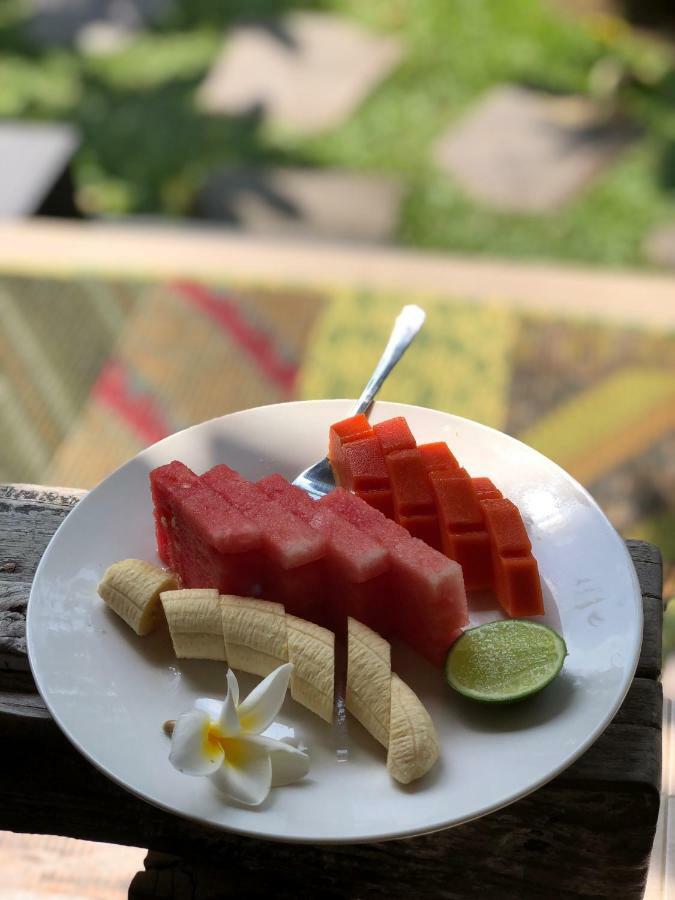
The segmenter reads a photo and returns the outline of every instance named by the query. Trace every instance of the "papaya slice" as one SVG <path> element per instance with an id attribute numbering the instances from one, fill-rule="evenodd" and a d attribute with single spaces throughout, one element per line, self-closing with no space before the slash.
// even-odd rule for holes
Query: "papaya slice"
<path id="1" fill-rule="evenodd" d="M 385 456 L 393 452 L 406 449 L 414 449 L 416 445 L 415 439 L 404 417 L 396 417 L 377 424 L 373 426 L 373 431 L 379 442 L 382 450 Z"/>
<path id="2" fill-rule="evenodd" d="M 458 471 L 460 467 L 456 459 L 445 442 L 434 442 L 417 446 L 423 461 L 428 472 L 440 470 Z"/>

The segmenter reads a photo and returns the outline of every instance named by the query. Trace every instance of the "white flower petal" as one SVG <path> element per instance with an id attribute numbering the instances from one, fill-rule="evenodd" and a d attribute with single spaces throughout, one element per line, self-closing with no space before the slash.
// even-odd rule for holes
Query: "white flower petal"
<path id="1" fill-rule="evenodd" d="M 276 787 L 293 783 L 306 775 L 310 767 L 310 758 L 308 754 L 284 741 L 280 741 L 261 735 L 248 735 L 240 740 L 248 744 L 255 744 L 268 751 L 272 765 L 272 786 Z"/>
<path id="2" fill-rule="evenodd" d="M 190 775 L 210 775 L 221 766 L 224 758 L 223 748 L 216 742 L 209 740 L 209 730 L 210 720 L 208 714 L 202 710 L 194 709 L 182 715 L 177 720 L 172 734 L 169 761 L 180 771 Z"/>
<path id="3" fill-rule="evenodd" d="M 238 681 L 232 669 L 228 668 L 227 674 L 228 690 L 232 694 L 235 706 L 239 706 L 239 688 Z"/>
<path id="4" fill-rule="evenodd" d="M 289 662 L 277 668 L 261 682 L 256 687 L 239 706 L 239 720 L 243 731 L 257 734 L 263 731 L 271 724 L 278 713 L 284 699 L 293 667 Z"/>
<path id="5" fill-rule="evenodd" d="M 240 723 L 237 708 L 236 697 L 238 697 L 238 684 L 235 676 L 231 669 L 227 672 L 228 684 L 228 692 L 222 707 L 218 722 L 218 727 L 222 735 L 228 738 L 235 738 L 240 732 Z"/>
<path id="6" fill-rule="evenodd" d="M 264 736 L 269 737 L 275 740 L 284 740 L 296 746 L 295 727 L 276 722 L 274 722 L 264 731 Z"/>
<path id="7" fill-rule="evenodd" d="M 222 709 L 223 703 L 224 702 L 210 698 L 198 698 L 194 704 L 194 708 L 207 713 L 212 723 L 216 723 L 219 721 Z"/>
<path id="8" fill-rule="evenodd" d="M 218 770 L 211 775 L 211 779 L 218 789 L 229 797 L 243 804 L 255 806 L 263 802 L 269 794 L 272 782 L 272 762 L 266 749 L 242 740 L 235 739 L 228 741 L 225 760 Z"/>

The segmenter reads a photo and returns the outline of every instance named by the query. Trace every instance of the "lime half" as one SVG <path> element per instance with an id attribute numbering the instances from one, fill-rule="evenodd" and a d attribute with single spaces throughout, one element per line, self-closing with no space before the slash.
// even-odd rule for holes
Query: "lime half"
<path id="1" fill-rule="evenodd" d="M 487 702 L 513 702 L 539 691 L 552 681 L 562 668 L 567 649 L 563 638 L 547 626 L 527 620 L 512 619 L 496 621 L 469 629 L 451 646 L 446 659 L 445 670 L 448 683 L 461 694 L 474 699 Z"/>

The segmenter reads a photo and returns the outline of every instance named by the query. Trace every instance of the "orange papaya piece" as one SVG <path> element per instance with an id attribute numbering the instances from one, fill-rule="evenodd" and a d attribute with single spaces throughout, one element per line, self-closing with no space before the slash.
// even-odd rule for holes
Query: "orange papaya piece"
<path id="1" fill-rule="evenodd" d="M 490 539 L 488 534 L 484 529 L 453 534 L 447 532 L 443 534 L 443 548 L 446 555 L 458 562 L 462 568 L 465 588 L 471 591 L 491 588 L 494 584 L 494 574 Z"/>
<path id="2" fill-rule="evenodd" d="M 408 424 L 404 417 L 396 417 L 377 424 L 373 425 L 373 431 L 379 442 L 384 455 L 401 450 L 416 448 L 416 443 Z"/>
<path id="3" fill-rule="evenodd" d="M 520 617 L 544 615 L 544 608 L 541 581 L 536 560 L 531 553 L 526 556 L 499 558 L 495 561 L 495 592 L 500 604 L 511 617 Z"/>
<path id="4" fill-rule="evenodd" d="M 531 551 L 531 543 L 517 506 L 507 499 L 481 501 L 481 506 L 485 515 L 487 531 L 490 536 L 497 598 L 504 609 L 511 616 L 527 616 L 542 615 L 544 611 L 543 596 L 537 562 Z"/>
<path id="5" fill-rule="evenodd" d="M 429 479 L 435 502 L 437 513 L 443 529 L 449 533 L 459 533 L 467 531 L 484 530 L 484 521 L 481 505 L 476 496 L 471 480 L 453 472 L 440 470 L 429 473 Z"/>
<path id="6" fill-rule="evenodd" d="M 479 500 L 490 499 L 501 499 L 503 496 L 490 479 L 486 477 L 475 477 L 471 479 L 476 494 Z"/>
<path id="7" fill-rule="evenodd" d="M 357 492 L 375 489 L 389 489 L 389 476 L 384 456 L 376 437 L 372 436 L 350 442 L 343 446 L 345 478 L 342 486 Z"/>
<path id="8" fill-rule="evenodd" d="M 458 471 L 460 467 L 456 459 L 445 442 L 434 442 L 417 446 L 424 464 L 428 472 L 440 470 Z"/>
<path id="9" fill-rule="evenodd" d="M 349 443 L 373 436 L 372 427 L 364 414 L 359 414 L 333 424 L 329 432 L 329 440 L 328 457 L 337 485 L 345 486 L 345 480 L 349 477 L 345 467 L 345 459 L 343 449 Z"/>
<path id="10" fill-rule="evenodd" d="M 435 512 L 424 514 L 402 515 L 397 519 L 398 523 L 407 529 L 411 536 L 420 539 L 433 548 L 440 551 L 442 550 L 442 543 L 438 519 Z"/>
<path id="11" fill-rule="evenodd" d="M 397 518 L 404 516 L 435 514 L 434 498 L 430 487 L 428 475 L 420 454 L 417 449 L 409 449 L 390 453 L 385 459 L 394 496 L 395 511 Z"/>
<path id="12" fill-rule="evenodd" d="M 356 492 L 359 497 L 371 506 L 379 511 L 389 519 L 395 520 L 395 516 L 393 494 L 390 489 L 373 489 L 371 490 L 364 490 Z"/>
<path id="13" fill-rule="evenodd" d="M 517 506 L 508 499 L 485 500 L 479 503 L 485 517 L 486 527 L 491 539 L 494 551 L 501 557 L 510 557 L 525 556 L 531 552 L 531 544 Z"/>

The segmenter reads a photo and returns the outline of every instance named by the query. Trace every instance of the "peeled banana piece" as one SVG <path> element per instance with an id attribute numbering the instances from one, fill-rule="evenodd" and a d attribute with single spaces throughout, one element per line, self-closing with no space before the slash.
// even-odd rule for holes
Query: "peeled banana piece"
<path id="1" fill-rule="evenodd" d="M 391 705 L 389 743 L 387 759 L 387 768 L 393 778 L 403 784 L 407 784 L 425 775 L 438 759 L 440 752 L 437 734 L 429 713 L 409 686 L 404 683 L 395 673 L 391 675 Z"/>
<path id="2" fill-rule="evenodd" d="M 350 617 L 348 621 L 348 661 L 345 704 L 347 709 L 386 749 L 389 745 L 390 733 L 391 676 L 390 644 L 378 634 L 358 621 Z"/>
<path id="3" fill-rule="evenodd" d="M 203 658 L 225 660 L 233 668 L 264 677 L 286 661 L 293 663 L 290 687 L 293 699 L 327 721 L 332 722 L 333 708 L 335 657 L 333 633 L 313 623 L 286 614 L 283 605 L 258 599 L 218 594 L 215 590 L 192 589 L 163 592 L 161 597 L 175 653 L 178 658 Z"/>
<path id="4" fill-rule="evenodd" d="M 99 594 L 106 604 L 115 612 L 140 636 L 146 635 L 152 631 L 160 619 L 160 592 L 177 587 L 176 580 L 173 575 L 143 560 L 127 559 L 112 564 L 106 571 L 97 589 Z"/>
<path id="5" fill-rule="evenodd" d="M 313 623 L 287 614 L 286 621 L 289 661 L 293 663 L 290 684 L 292 698 L 328 722 L 333 722 L 334 698 L 335 659 L 334 635 L 332 632 Z"/>
<path id="6" fill-rule="evenodd" d="M 226 659 L 221 610 L 221 603 L 218 589 L 184 589 L 180 590 L 162 591 L 160 598 L 168 625 L 176 658 L 210 659 L 222 661 Z"/>
<path id="7" fill-rule="evenodd" d="M 226 658 L 231 667 L 262 676 L 268 675 L 276 668 L 289 660 L 285 611 L 283 605 L 269 601 L 226 595 L 221 598 L 222 626 Z"/>
<path id="8" fill-rule="evenodd" d="M 395 780 L 406 785 L 427 773 L 439 757 L 440 751 L 437 734 L 429 713 L 416 695 L 391 669 L 389 643 L 376 633 L 356 620 L 348 618 L 348 658 L 346 704 L 348 710 L 387 750 L 387 769 Z"/>

